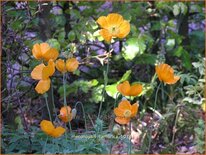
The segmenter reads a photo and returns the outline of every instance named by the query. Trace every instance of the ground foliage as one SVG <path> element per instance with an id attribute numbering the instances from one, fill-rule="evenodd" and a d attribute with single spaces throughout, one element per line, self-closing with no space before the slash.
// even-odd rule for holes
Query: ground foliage
<path id="1" fill-rule="evenodd" d="M 204 2 L 94 2 L 16 2 L 2 1 L 2 64 L 1 68 L 2 90 L 2 153 L 82 153 L 128 153 L 130 142 L 128 138 L 130 132 L 128 126 L 115 124 L 113 111 L 114 105 L 122 99 L 121 95 L 117 95 L 116 85 L 126 80 L 141 83 L 144 88 L 139 98 L 131 98 L 134 102 L 138 100 L 139 104 L 138 116 L 132 121 L 132 153 L 204 153 L 204 132 L 205 128 L 204 115 L 205 57 L 204 59 L 205 43 L 205 15 Z M 72 108 L 78 102 L 82 102 L 85 110 L 88 132 L 85 131 L 82 107 L 78 104 L 76 119 L 71 121 L 73 133 L 69 136 L 69 140 L 65 142 L 65 135 L 56 139 L 46 136 L 39 128 L 39 124 L 42 119 L 48 119 L 48 114 L 43 96 L 36 93 L 35 89 L 36 81 L 31 78 L 30 74 L 32 70 L 39 62 L 33 58 L 31 50 L 34 43 L 46 42 L 59 51 L 61 57 L 73 55 L 79 60 L 80 66 L 78 70 L 68 75 L 66 89 L 67 101 Z M 109 46 L 98 33 L 99 28 L 96 20 L 101 16 L 107 16 L 111 12 L 118 13 L 131 23 L 131 31 L 125 39 L 115 39 Z M 63 105 L 63 94 L 62 77 L 61 73 L 56 73 L 52 78 L 52 88 L 48 93 L 49 108 L 53 113 L 52 117 L 56 118 L 55 114 Z M 158 80 L 152 81 L 155 70 L 155 66 L 159 61 L 164 61 L 175 69 L 175 74 L 181 77 L 175 85 L 164 85 Z M 105 54 L 109 49 L 113 49 L 109 61 L 109 69 L 106 76 L 104 71 L 108 60 Z M 101 118 L 97 119 L 98 110 L 101 100 L 103 104 Z M 102 96 L 105 82 L 106 82 L 106 93 Z M 53 92 L 55 108 L 51 105 Z M 156 107 L 153 106 L 156 99 Z"/>

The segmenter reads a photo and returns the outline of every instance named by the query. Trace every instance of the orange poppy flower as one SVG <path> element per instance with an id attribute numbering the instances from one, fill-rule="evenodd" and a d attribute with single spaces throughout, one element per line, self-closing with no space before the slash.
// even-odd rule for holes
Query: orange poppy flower
<path id="1" fill-rule="evenodd" d="M 77 71 L 77 69 L 79 65 L 79 63 L 77 59 L 75 58 L 71 58 L 67 59 L 66 63 L 66 67 L 67 71 L 72 72 L 74 72 L 76 69 Z"/>
<path id="2" fill-rule="evenodd" d="M 129 34 L 130 30 L 130 25 L 128 21 L 124 20 L 122 16 L 116 13 L 112 13 L 107 16 L 102 16 L 98 18 L 97 23 L 103 28 L 100 31 L 100 35 L 108 42 L 110 42 L 113 36 L 115 38 L 120 38 L 120 39 L 124 38 Z"/>
<path id="3" fill-rule="evenodd" d="M 136 116 L 138 109 L 139 105 L 140 104 L 136 103 L 132 105 L 130 103 L 128 100 L 122 100 L 119 104 L 117 108 L 114 109 L 114 112 L 116 116 L 115 121 L 118 123 L 124 125 L 122 124 L 126 124 L 131 121 L 130 120 L 130 119 Z"/>
<path id="4" fill-rule="evenodd" d="M 49 61 L 51 59 L 56 60 L 59 54 L 59 52 L 54 48 L 50 47 L 48 43 L 42 43 L 38 44 L 38 43 L 34 45 L 32 51 L 33 56 L 38 60 L 40 59 L 44 59 L 45 61 Z"/>
<path id="5" fill-rule="evenodd" d="M 56 66 L 57 70 L 61 72 L 61 73 L 65 73 L 67 71 L 66 68 L 66 64 L 64 60 L 60 59 L 59 58 L 56 62 Z"/>
<path id="6" fill-rule="evenodd" d="M 61 108 L 60 111 L 59 117 L 62 121 L 66 123 L 67 122 L 72 120 L 72 115 L 70 106 L 65 107 L 67 106 L 65 106 Z"/>
<path id="7" fill-rule="evenodd" d="M 49 90 L 51 81 L 49 77 L 53 75 L 55 71 L 55 65 L 53 61 L 54 60 L 49 60 L 48 64 L 46 67 L 43 63 L 35 67 L 31 73 L 31 77 L 36 80 L 40 80 L 35 88 L 35 89 L 39 94 L 43 94 Z"/>
<path id="8" fill-rule="evenodd" d="M 137 96 L 142 92 L 143 88 L 141 84 L 135 84 L 131 86 L 128 81 L 124 81 L 124 82 L 118 85 L 117 84 L 117 89 L 122 95 L 127 96 Z"/>
<path id="9" fill-rule="evenodd" d="M 53 137 L 56 138 L 60 137 L 61 135 L 65 133 L 66 129 L 65 131 L 65 128 L 61 127 L 57 127 L 55 128 L 51 121 L 43 120 L 42 120 L 40 124 L 40 127 L 42 131 L 48 135 Z"/>
<path id="10" fill-rule="evenodd" d="M 159 64 L 161 65 L 157 65 L 155 68 L 157 75 L 160 81 L 162 81 L 167 84 L 174 84 L 181 78 L 178 76 L 174 76 L 174 71 L 172 67 L 167 64 Z"/>

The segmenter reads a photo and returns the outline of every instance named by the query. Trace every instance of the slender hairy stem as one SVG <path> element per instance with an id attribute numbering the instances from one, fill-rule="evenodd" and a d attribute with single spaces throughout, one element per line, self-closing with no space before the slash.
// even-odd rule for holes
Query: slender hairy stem
<path id="1" fill-rule="evenodd" d="M 57 114 L 55 105 L 54 100 L 54 98 L 53 85 L 51 81 L 51 90 L 52 100 L 53 108 L 55 112 L 56 118 L 58 117 Z"/>
<path id="2" fill-rule="evenodd" d="M 156 105 L 158 92 L 161 84 L 160 82 L 159 84 L 156 91 L 155 98 L 154 109 L 156 109 Z"/>
<path id="3" fill-rule="evenodd" d="M 49 107 L 47 98 L 47 94 L 45 92 L 44 96 L 47 108 L 49 116 L 50 121 L 52 122 L 52 119 Z"/>
<path id="4" fill-rule="evenodd" d="M 48 135 L 47 134 L 47 138 L 44 145 L 43 150 L 42 151 L 44 155 L 45 153 L 45 152 L 47 144 L 48 139 Z"/>
<path id="5" fill-rule="evenodd" d="M 131 137 L 132 127 L 131 122 L 130 120 L 129 126 L 130 132 L 129 139 L 130 143 L 129 148 L 129 154 L 131 154 L 132 150 L 132 146 Z"/>
<path id="6" fill-rule="evenodd" d="M 102 98 L 99 109 L 98 118 L 100 117 L 102 106 L 103 100 L 105 96 L 105 89 L 107 85 L 108 79 L 109 63 L 109 57 L 108 59 L 107 66 L 106 67 L 106 71 L 103 72 L 104 78 L 104 85 L 102 94 Z"/>
<path id="7" fill-rule="evenodd" d="M 83 114 L 85 125 L 86 133 L 88 130 L 87 129 L 87 125 L 85 112 L 84 107 L 82 103 L 83 102 L 79 102 L 79 101 L 75 104 L 75 108 L 76 110 L 76 106 L 79 104 L 80 104 L 83 112 Z"/>
<path id="8" fill-rule="evenodd" d="M 151 132 L 153 131 L 149 131 L 149 144 L 147 154 L 149 154 L 151 146 L 152 139 L 151 135 L 152 137 L 152 133 Z"/>
<path id="9" fill-rule="evenodd" d="M 173 129 L 172 141 L 171 143 L 173 146 L 174 142 L 175 136 L 177 123 L 180 111 L 178 107 L 176 115 L 175 122 Z"/>
<path id="10" fill-rule="evenodd" d="M 120 93 L 117 93 L 115 99 L 115 101 L 113 109 L 116 107 L 117 103 L 118 95 L 119 97 Z M 115 122 L 113 119 L 111 126 L 112 126 L 111 131 L 112 132 L 114 126 L 114 122 Z M 112 116 L 114 117 L 114 113 Z"/>
<path id="11" fill-rule="evenodd" d="M 66 76 L 64 72 L 63 74 L 63 83 L 64 97 L 64 105 L 66 108 L 67 114 L 67 118 L 68 116 L 69 117 L 69 112 L 68 111 L 66 97 Z M 70 124 L 69 118 L 68 119 L 68 122 L 70 130 L 70 133 L 72 133 L 71 122 Z M 66 136 L 67 136 L 67 135 L 66 134 Z"/>

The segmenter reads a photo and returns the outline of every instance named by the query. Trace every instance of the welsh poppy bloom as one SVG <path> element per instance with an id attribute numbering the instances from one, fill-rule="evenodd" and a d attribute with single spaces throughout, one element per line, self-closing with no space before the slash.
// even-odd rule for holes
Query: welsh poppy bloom
<path id="1" fill-rule="evenodd" d="M 137 84 L 131 85 L 130 84 L 128 81 L 124 81 L 123 83 L 117 85 L 117 89 L 122 95 L 127 96 L 137 96 L 142 92 L 143 88 L 141 84 Z"/>
<path id="2" fill-rule="evenodd" d="M 135 117 L 137 113 L 139 105 L 140 104 L 136 103 L 132 105 L 130 103 L 128 100 L 122 100 L 119 104 L 117 108 L 114 109 L 114 112 L 116 116 L 115 121 L 118 123 L 123 125 L 128 123 L 129 121 L 130 123 L 131 118 Z"/>
<path id="3" fill-rule="evenodd" d="M 36 80 L 40 80 L 36 86 L 35 89 L 39 94 L 43 94 L 49 90 L 51 81 L 49 77 L 53 75 L 55 71 L 55 65 L 53 61 L 54 60 L 49 60 L 48 64 L 46 67 L 43 63 L 41 64 L 36 66 L 31 73 L 31 77 Z"/>
<path id="4" fill-rule="evenodd" d="M 59 52 L 54 48 L 50 47 L 48 43 L 42 43 L 38 44 L 38 43 L 34 45 L 32 51 L 33 56 L 38 60 L 43 59 L 46 61 L 49 61 L 51 59 L 56 60 L 59 54 Z"/>
<path id="5" fill-rule="evenodd" d="M 69 106 L 65 106 L 61 108 L 60 111 L 59 117 L 62 121 L 66 123 L 66 122 L 71 121 L 73 117 L 72 116 L 71 107 Z"/>
<path id="6" fill-rule="evenodd" d="M 65 73 L 67 71 L 66 66 L 66 64 L 64 60 L 60 59 L 59 58 L 56 62 L 56 66 L 57 70 L 61 72 L 61 73 Z"/>
<path id="7" fill-rule="evenodd" d="M 107 16 L 102 16 L 98 18 L 97 23 L 101 26 L 100 35 L 108 42 L 110 42 L 113 36 L 115 38 L 120 38 L 120 39 L 124 38 L 129 34 L 130 30 L 130 25 L 128 21 L 124 20 L 122 16 L 120 14 L 114 13 L 112 13 Z"/>
<path id="8" fill-rule="evenodd" d="M 157 65 L 155 68 L 157 75 L 160 81 L 162 81 L 167 84 L 175 84 L 180 78 L 179 76 L 175 76 L 174 74 L 174 70 L 173 69 L 170 65 L 166 64 L 159 64 L 161 65 Z"/>
<path id="9" fill-rule="evenodd" d="M 42 120 L 40 124 L 40 127 L 43 132 L 52 137 L 57 138 L 64 134 L 66 130 L 64 129 L 66 128 L 60 127 L 55 127 L 52 123 L 51 121 L 43 120 Z"/>
<path id="10" fill-rule="evenodd" d="M 68 72 L 74 72 L 76 69 L 77 71 L 77 69 L 79 65 L 79 63 L 77 59 L 75 58 L 69 58 L 68 60 L 67 58 L 66 64 L 66 68 Z"/>

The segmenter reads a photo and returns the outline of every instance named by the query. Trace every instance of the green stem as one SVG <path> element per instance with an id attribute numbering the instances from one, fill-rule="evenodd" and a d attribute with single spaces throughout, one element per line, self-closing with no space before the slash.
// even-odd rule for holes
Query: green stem
<path id="1" fill-rule="evenodd" d="M 115 108 L 117 104 L 117 100 L 120 94 L 118 91 L 115 98 L 115 102 L 113 110 Z"/>
<path id="2" fill-rule="evenodd" d="M 143 109 L 140 113 L 140 121 L 142 119 L 146 110 L 146 102 L 148 101 L 147 98 L 146 98 L 143 104 Z"/>
<path id="3" fill-rule="evenodd" d="M 149 154 L 151 146 L 152 138 L 151 139 L 152 134 L 150 130 L 149 133 L 149 144 L 147 154 Z"/>
<path id="4" fill-rule="evenodd" d="M 84 107 L 81 101 L 80 103 L 79 101 L 75 104 L 75 108 L 76 110 L 76 106 L 79 104 L 80 104 L 83 112 L 84 122 L 85 120 L 85 127 L 87 133 L 88 129 L 87 131 L 87 125 L 85 112 Z"/>
<path id="5" fill-rule="evenodd" d="M 55 112 L 56 118 L 58 117 L 56 110 L 55 103 L 54 102 L 54 98 L 53 85 L 51 81 L 51 90 L 52 100 L 53 108 Z"/>
<path id="6" fill-rule="evenodd" d="M 173 129 L 173 133 L 171 145 L 172 144 L 173 146 L 174 142 L 175 136 L 177 123 L 179 115 L 180 110 L 179 109 L 178 107 L 176 115 L 175 122 Z"/>
<path id="7" fill-rule="evenodd" d="M 48 138 L 48 134 L 47 137 L 47 138 L 44 145 L 43 149 L 42 153 L 43 151 L 43 154 L 45 154 L 45 150 L 47 145 Z"/>
<path id="8" fill-rule="evenodd" d="M 49 116 L 50 121 L 52 122 L 52 119 L 49 107 L 47 98 L 47 94 L 45 92 L 44 96 L 47 108 Z"/>
<path id="9" fill-rule="evenodd" d="M 132 130 L 131 120 L 129 124 L 130 131 L 129 140 L 130 141 L 129 145 L 130 143 L 129 148 L 129 153 L 130 155 L 132 151 L 132 147 L 131 136 L 131 131 L 132 133 L 131 128 Z"/>
<path id="10" fill-rule="evenodd" d="M 100 117 L 102 106 L 105 95 L 105 89 L 107 85 L 108 79 L 109 63 L 109 57 L 108 59 L 107 66 L 106 67 L 106 71 L 103 72 L 104 78 L 104 85 L 102 95 L 102 99 L 100 105 L 98 115 L 98 119 Z"/>
<path id="11" fill-rule="evenodd" d="M 68 108 L 67 107 L 66 94 L 66 76 L 64 72 L 63 75 L 63 83 L 64 97 L 64 106 L 66 107 L 67 115 L 68 117 L 69 115 Z M 72 133 L 72 130 L 70 121 L 68 120 L 69 127 L 70 129 L 70 133 Z M 66 136 L 67 138 L 67 135 Z"/>
<path id="12" fill-rule="evenodd" d="M 159 84 L 156 91 L 155 98 L 154 109 L 156 109 L 156 105 L 158 92 L 161 84 L 160 82 Z"/>

